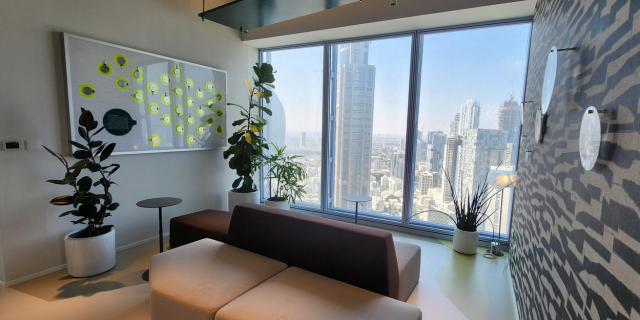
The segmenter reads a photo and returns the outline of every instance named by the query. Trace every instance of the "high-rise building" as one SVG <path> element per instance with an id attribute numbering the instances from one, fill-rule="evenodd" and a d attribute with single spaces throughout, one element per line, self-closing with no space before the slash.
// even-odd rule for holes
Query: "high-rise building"
<path id="1" fill-rule="evenodd" d="M 306 132 L 301 132 L 300 135 L 300 147 L 305 147 L 306 145 Z"/>
<path id="2" fill-rule="evenodd" d="M 460 118 L 460 113 L 456 113 L 454 117 L 454 119 L 450 125 L 449 134 L 450 138 L 451 137 L 455 135 L 458 135 L 459 130 Z"/>
<path id="3" fill-rule="evenodd" d="M 441 202 L 447 203 L 452 201 L 452 197 L 451 186 L 458 194 L 460 183 L 460 171 L 463 140 L 464 139 L 460 136 L 455 135 L 448 138 L 445 148 L 445 155 L 443 168 L 444 172 L 442 176 L 442 181 L 441 185 L 442 191 L 441 196 L 442 194 Z"/>
<path id="4" fill-rule="evenodd" d="M 506 141 L 507 135 L 504 131 L 489 129 L 468 129 L 464 137 L 463 146 L 464 150 L 462 158 L 462 189 L 465 193 L 474 191 L 477 186 L 483 182 L 491 166 L 491 155 L 496 154 L 495 149 L 503 152 L 506 147 Z"/>
<path id="5" fill-rule="evenodd" d="M 429 144 L 426 151 L 426 160 L 428 167 L 428 171 L 435 172 L 439 172 L 441 169 L 442 161 L 442 157 L 445 151 L 441 151 L 432 144 Z M 444 150 L 444 146 L 443 144 L 443 148 Z"/>
<path id="6" fill-rule="evenodd" d="M 404 170 L 405 156 L 403 153 L 393 153 L 395 154 L 391 154 L 390 171 L 391 176 L 396 178 L 403 179 L 404 174 Z"/>
<path id="7" fill-rule="evenodd" d="M 369 194 L 371 166 L 372 136 L 375 81 L 375 66 L 368 64 L 369 42 L 358 42 L 339 45 L 336 78 L 336 96 L 335 105 L 336 113 L 335 182 L 335 205 L 341 207 L 355 207 L 351 203 L 347 203 L 342 200 L 343 196 L 351 194 Z"/>
<path id="8" fill-rule="evenodd" d="M 521 122 L 521 110 L 520 105 L 516 102 L 512 96 L 509 101 L 505 101 L 499 108 L 498 115 L 498 129 L 507 132 L 507 142 L 513 145 L 517 145 L 519 143 L 519 139 Z M 508 162 L 506 158 L 504 165 L 515 165 L 515 157 L 509 157 Z M 515 150 L 510 150 L 506 152 L 511 152 Z"/>
<path id="9" fill-rule="evenodd" d="M 431 194 L 430 190 L 437 187 L 440 183 L 439 178 L 440 178 L 438 173 L 428 172 L 424 172 L 419 175 L 418 180 L 418 191 L 423 195 Z"/>
<path id="10" fill-rule="evenodd" d="M 468 129 L 478 129 L 480 121 L 480 114 L 481 110 L 480 105 L 478 101 L 474 99 L 468 99 L 461 107 L 460 118 L 458 132 L 459 135 L 464 135 Z"/>

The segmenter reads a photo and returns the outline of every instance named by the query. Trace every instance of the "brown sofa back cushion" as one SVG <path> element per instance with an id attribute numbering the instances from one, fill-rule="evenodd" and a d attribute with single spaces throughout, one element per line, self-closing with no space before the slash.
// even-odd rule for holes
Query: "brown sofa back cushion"
<path id="1" fill-rule="evenodd" d="M 292 267 L 297 267 L 393 298 L 398 299 L 399 274 L 393 239 L 389 232 L 286 210 L 278 209 L 255 204 L 236 205 L 231 220 L 227 240 L 228 244 L 283 262 Z"/>

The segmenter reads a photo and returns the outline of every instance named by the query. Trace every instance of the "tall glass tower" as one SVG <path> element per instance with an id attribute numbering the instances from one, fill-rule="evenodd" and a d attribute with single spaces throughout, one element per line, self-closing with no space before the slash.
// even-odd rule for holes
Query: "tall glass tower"
<path id="1" fill-rule="evenodd" d="M 350 207 L 354 204 L 343 202 L 342 197 L 346 195 L 369 195 L 372 152 L 372 135 L 375 79 L 375 66 L 368 64 L 369 42 L 359 42 L 339 45 L 336 79 L 336 105 L 335 130 L 336 135 L 335 144 L 335 194 L 334 205 L 338 207 Z"/>

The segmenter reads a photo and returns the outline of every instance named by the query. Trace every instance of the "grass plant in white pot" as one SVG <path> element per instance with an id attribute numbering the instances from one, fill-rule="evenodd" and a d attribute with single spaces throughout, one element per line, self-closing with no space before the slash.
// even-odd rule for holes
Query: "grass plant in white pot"
<path id="1" fill-rule="evenodd" d="M 306 192 L 302 183 L 307 177 L 307 169 L 305 165 L 298 161 L 303 156 L 295 155 L 290 156 L 285 153 L 286 146 L 280 147 L 273 143 L 274 153 L 267 155 L 263 155 L 260 160 L 260 164 L 267 170 L 264 178 L 268 184 L 269 196 L 265 201 L 265 205 L 272 207 L 289 210 L 291 202 L 295 204 L 296 199 L 301 199 Z"/>
<path id="2" fill-rule="evenodd" d="M 50 200 L 51 204 L 59 206 L 72 206 L 72 209 L 60 214 L 60 218 L 68 215 L 76 217 L 72 224 L 87 224 L 84 229 L 74 231 L 66 235 L 64 239 L 68 274 L 73 277 L 87 277 L 105 272 L 114 267 L 116 262 L 115 247 L 115 231 L 112 225 L 105 225 L 104 220 L 115 210 L 119 207 L 118 203 L 113 201 L 110 188 L 115 182 L 111 180 L 111 176 L 119 169 L 120 165 L 116 164 L 103 164 L 115 149 L 116 143 L 105 144 L 101 141 L 92 139 L 105 128 L 98 128 L 98 124 L 90 111 L 83 109 L 79 119 L 78 133 L 86 143 L 72 141 L 68 142 L 77 148 L 73 155 L 78 161 L 71 166 L 63 155 L 55 152 L 44 146 L 43 147 L 63 164 L 66 170 L 64 178 L 59 180 L 47 180 L 47 182 L 59 185 L 66 185 L 73 188 L 73 194 L 60 196 Z M 83 170 L 87 170 L 97 176 L 95 183 L 89 174 L 78 179 Z M 93 191 L 91 187 L 99 187 Z"/>
<path id="3" fill-rule="evenodd" d="M 438 210 L 428 210 L 423 212 L 437 212 L 442 214 L 451 219 L 455 226 L 453 238 L 453 249 L 459 253 L 472 255 L 477 253 L 479 236 L 477 228 L 490 218 L 497 210 L 487 212 L 492 199 L 503 189 L 491 189 L 486 174 L 484 181 L 478 185 L 472 194 L 468 191 L 460 195 L 454 187 L 446 170 L 444 170 L 446 179 L 448 180 L 452 200 L 453 212 L 449 213 Z M 502 188 L 510 187 L 510 184 Z"/>

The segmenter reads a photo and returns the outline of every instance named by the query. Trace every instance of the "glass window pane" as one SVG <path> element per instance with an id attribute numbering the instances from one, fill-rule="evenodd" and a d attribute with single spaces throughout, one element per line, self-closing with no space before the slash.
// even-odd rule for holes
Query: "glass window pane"
<path id="1" fill-rule="evenodd" d="M 332 196 L 334 208 L 355 209 L 355 204 L 341 199 L 347 195 L 369 195 L 374 201 L 362 205 L 360 210 L 391 216 L 401 216 L 405 155 L 407 110 L 410 74 L 411 36 L 405 36 L 378 40 L 346 43 L 333 45 L 331 49 L 332 71 L 331 102 L 334 119 L 333 126 L 334 134 L 332 142 L 333 170 Z"/>
<path id="2" fill-rule="evenodd" d="M 521 104 L 524 87 L 530 29 L 530 23 L 425 34 L 421 36 L 421 57 L 419 93 L 419 107 L 414 180 L 413 219 L 432 223 L 453 225 L 452 221 L 443 212 L 454 218 L 451 191 L 447 176 L 457 194 L 466 194 L 482 183 L 488 171 L 497 169 L 504 170 L 515 170 L 521 122 Z M 513 189 L 505 189 L 503 198 L 499 193 L 489 205 L 488 214 L 494 212 L 492 219 L 480 226 L 479 231 L 497 232 L 500 223 L 500 231 L 505 234 L 508 230 Z M 502 201 L 502 221 L 500 222 L 500 205 Z"/>
<path id="3" fill-rule="evenodd" d="M 301 201 L 296 201 L 296 205 L 320 207 L 320 199 L 322 143 L 322 109 L 323 79 L 323 46 L 318 46 L 266 52 L 262 53 L 262 61 L 272 64 L 276 71 L 274 84 L 276 88 L 270 102 L 267 106 L 272 110 L 273 115 L 266 118 L 268 122 L 265 131 L 265 136 L 267 140 L 280 146 L 286 146 L 286 152 L 290 155 L 301 155 L 300 161 L 306 165 L 308 170 L 308 178 L 304 181 L 306 194 Z M 268 198 L 268 185 L 265 180 L 263 186 L 263 197 Z"/>

